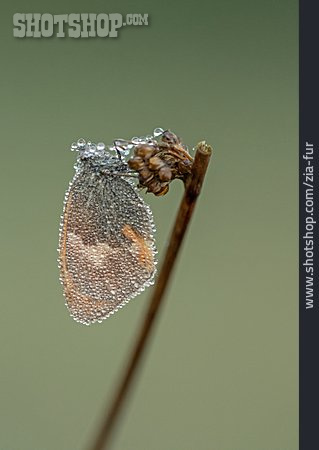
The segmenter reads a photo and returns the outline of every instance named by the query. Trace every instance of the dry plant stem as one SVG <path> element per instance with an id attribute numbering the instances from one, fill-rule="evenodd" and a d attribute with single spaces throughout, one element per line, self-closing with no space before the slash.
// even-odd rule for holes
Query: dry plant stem
<path id="1" fill-rule="evenodd" d="M 156 285 L 155 285 L 148 309 L 144 318 L 137 337 L 136 342 L 128 359 L 128 363 L 120 380 L 120 382 L 116 390 L 111 404 L 106 413 L 91 450 L 100 450 L 109 448 L 110 440 L 114 427 L 124 403 L 138 366 L 146 347 L 154 321 L 158 314 L 160 306 L 163 302 L 164 294 L 169 282 L 175 262 L 196 203 L 197 198 L 200 192 L 211 154 L 211 147 L 202 142 L 197 145 L 195 157 L 191 173 L 185 183 L 185 192 L 179 209 L 166 253 Z"/>

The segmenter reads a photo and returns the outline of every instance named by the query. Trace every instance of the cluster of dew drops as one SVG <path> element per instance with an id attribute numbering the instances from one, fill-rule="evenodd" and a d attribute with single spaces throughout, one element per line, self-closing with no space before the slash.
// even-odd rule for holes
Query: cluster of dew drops
<path id="1" fill-rule="evenodd" d="M 150 146 L 157 146 L 158 141 L 165 131 L 163 128 L 158 127 L 154 129 L 153 133 L 145 136 L 138 137 L 134 137 L 129 140 L 121 139 L 117 139 L 113 141 L 112 145 L 107 145 L 102 142 L 96 144 L 90 141 L 86 141 L 81 137 L 77 142 L 73 142 L 70 147 L 71 151 L 75 151 L 79 152 L 79 159 L 86 159 L 92 157 L 100 157 L 110 162 L 114 161 L 118 161 L 119 154 L 122 160 L 128 157 L 133 149 L 138 145 L 146 144 Z"/>

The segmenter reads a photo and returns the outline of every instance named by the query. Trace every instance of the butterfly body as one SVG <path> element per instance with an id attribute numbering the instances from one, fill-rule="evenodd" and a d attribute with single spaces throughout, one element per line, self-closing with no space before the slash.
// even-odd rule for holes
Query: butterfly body
<path id="1" fill-rule="evenodd" d="M 90 150 L 86 145 L 79 154 L 75 175 L 66 194 L 60 230 L 59 260 L 60 274 L 67 306 L 71 315 L 76 321 L 86 324 L 99 322 L 108 317 L 153 283 L 156 265 L 155 256 L 156 252 L 153 234 L 155 230 L 151 211 L 140 196 L 134 184 L 125 176 L 128 169 L 127 164 L 117 157 L 110 158 L 106 151 Z"/>

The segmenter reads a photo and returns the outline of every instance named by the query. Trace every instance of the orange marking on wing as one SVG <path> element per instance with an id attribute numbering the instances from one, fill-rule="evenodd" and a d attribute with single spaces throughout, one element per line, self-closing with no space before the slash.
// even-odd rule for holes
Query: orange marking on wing
<path id="1" fill-rule="evenodd" d="M 138 258 L 140 265 L 144 266 L 148 272 L 153 272 L 154 268 L 154 254 L 152 249 L 149 243 L 137 232 L 129 225 L 125 225 L 122 230 L 122 232 L 126 238 L 130 239 L 135 246 L 137 250 L 138 254 Z"/>

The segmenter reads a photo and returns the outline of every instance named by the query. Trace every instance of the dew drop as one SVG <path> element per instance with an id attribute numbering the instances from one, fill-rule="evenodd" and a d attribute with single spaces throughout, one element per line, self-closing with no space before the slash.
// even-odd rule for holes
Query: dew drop
<path id="1" fill-rule="evenodd" d="M 101 151 L 105 150 L 105 144 L 103 142 L 99 142 L 97 145 L 97 150 Z"/>
<path id="2" fill-rule="evenodd" d="M 129 155 L 130 151 L 129 149 L 119 149 L 120 153 L 125 156 Z"/>
<path id="3" fill-rule="evenodd" d="M 126 140 L 122 139 L 117 139 L 114 141 L 114 145 L 117 147 L 123 147 L 125 148 L 130 143 Z"/>
<path id="4" fill-rule="evenodd" d="M 86 141 L 82 138 L 80 138 L 77 142 L 77 146 L 81 149 L 83 149 L 85 147 L 86 143 Z"/>
<path id="5" fill-rule="evenodd" d="M 164 129 L 160 128 L 155 128 L 153 132 L 153 136 L 155 137 L 159 137 L 160 136 L 164 133 Z"/>

